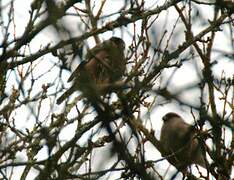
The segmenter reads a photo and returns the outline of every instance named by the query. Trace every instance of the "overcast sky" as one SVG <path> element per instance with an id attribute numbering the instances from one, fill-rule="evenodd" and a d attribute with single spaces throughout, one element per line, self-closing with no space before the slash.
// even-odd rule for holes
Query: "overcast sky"
<path id="1" fill-rule="evenodd" d="M 167 79 L 173 74 L 170 84 L 169 90 L 174 90 L 182 88 L 191 83 L 199 81 L 199 74 L 195 68 L 201 65 L 198 61 L 197 63 L 191 62 L 185 62 L 182 67 L 176 70 L 174 68 L 163 71 L 162 80 Z M 159 106 L 154 109 L 150 116 L 144 115 L 145 118 L 151 118 L 152 122 L 158 121 L 152 125 L 155 130 L 157 139 L 159 136 L 162 123 L 160 119 L 163 115 L 169 111 L 174 111 L 180 113 L 185 118 L 187 122 L 192 124 L 193 122 L 192 116 L 189 108 L 179 107 L 174 102 L 165 106 Z M 11 25 L 11 31 L 16 33 L 11 35 L 11 38 L 13 38 L 21 35 L 27 23 L 31 1 L 29 0 L 15 0 L 14 4 L 15 22 L 15 27 Z M 36 36 L 30 44 L 30 48 L 31 52 L 35 52 L 43 46 L 50 42 L 54 43 L 59 39 L 56 39 L 56 34 L 51 28 L 47 28 L 47 30 L 41 32 L 40 35 Z M 215 76 L 220 77 L 223 72 L 225 72 L 226 77 L 232 77 L 234 72 L 234 62 L 227 59 L 220 61 L 218 53 L 213 53 L 212 58 L 218 60 L 218 63 L 213 68 Z M 223 51 L 233 53 L 233 48 L 230 39 L 228 39 L 230 31 L 229 31 L 228 27 L 224 27 L 222 32 L 217 33 L 215 44 L 215 49 L 218 51 Z M 25 107 L 23 107 L 18 110 L 18 115 L 16 112 L 16 117 L 27 120 L 26 123 L 19 122 L 15 123 L 18 127 L 27 128 L 33 127 L 34 121 L 29 121 L 29 110 Z M 42 61 L 38 66 L 38 74 L 36 71 L 34 76 L 39 76 L 50 69 L 55 61 L 58 61 L 51 55 L 45 55 L 46 61 Z M 157 31 L 160 35 L 160 31 L 163 27 L 161 25 L 165 20 L 166 15 L 167 19 L 173 23 L 178 16 L 173 9 L 170 13 L 166 12 L 162 13 L 157 20 L 154 27 L 157 28 Z M 123 5 L 123 1 L 112 0 L 114 1 L 107 0 L 107 3 L 104 9 L 103 13 L 117 12 L 119 8 Z M 123 28 L 124 31 L 129 31 L 130 33 L 126 33 L 122 34 L 120 30 L 115 30 L 114 33 L 115 36 L 123 37 L 127 45 L 130 45 L 131 39 L 131 34 L 133 30 L 133 25 L 129 25 Z M 40 89 L 42 84 L 54 82 L 55 78 L 58 74 L 59 71 L 54 70 L 39 80 L 37 85 Z M 181 98 L 188 102 L 194 103 L 194 101 L 198 100 L 199 95 L 199 91 L 194 90 L 192 91 L 188 91 L 182 94 Z M 65 18 L 65 22 L 73 33 L 74 37 L 80 34 L 76 23 L 77 21 L 76 17 Z M 7 91 L 10 91 L 13 85 L 17 83 L 16 79 L 17 75 L 12 72 L 9 76 L 10 80 L 7 84 Z M 62 134 L 63 138 L 69 138 L 73 134 L 76 127 L 71 126 Z M 203 14 L 207 16 L 207 18 L 211 17 L 211 8 L 207 6 L 203 6 L 199 11 Z M 193 30 L 195 34 L 200 32 L 205 27 L 200 24 L 196 24 Z M 150 159 L 153 156 L 156 160 L 159 155 L 160 154 L 151 149 L 148 155 Z M 101 39 L 107 39 L 113 35 L 113 32 L 108 32 L 100 35 Z M 218 99 L 219 95 L 217 92 L 217 108 L 222 112 L 223 102 Z M 151 8 L 157 5 L 154 1 L 146 1 L 146 7 Z M 50 109 L 43 107 L 41 116 L 48 115 Z M 64 83 L 68 79 L 70 72 L 63 72 Z M 89 47 L 94 47 L 94 42 L 91 37 L 88 42 Z M 2 9 L 3 21 L 7 16 L 6 9 Z M 172 28 L 171 23 L 166 24 L 169 32 Z M 6 4 L 10 1 L 2 0 L 2 5 Z M 140 23 L 136 22 L 137 29 L 140 29 Z M 183 42 L 184 40 L 182 36 L 177 40 Z M 56 107 L 55 111 L 59 112 L 61 107 Z M 74 64 L 74 69 L 79 62 L 77 60 Z M 95 1 L 97 7 L 99 1 Z M 69 87 L 70 83 L 65 85 Z M 44 152 L 41 152 L 42 158 Z M 165 160 L 161 163 L 167 163 Z M 78 5 L 82 7 L 82 3 Z M 157 165 L 162 167 L 160 163 Z M 161 3 L 158 0 L 157 3 Z M 0 40 L 2 40 L 1 35 Z"/>

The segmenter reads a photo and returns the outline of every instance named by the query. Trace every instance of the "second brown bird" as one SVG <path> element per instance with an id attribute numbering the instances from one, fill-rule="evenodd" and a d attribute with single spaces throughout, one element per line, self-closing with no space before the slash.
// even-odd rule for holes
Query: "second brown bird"
<path id="1" fill-rule="evenodd" d="M 163 116 L 163 118 L 162 118 L 164 122 L 162 127 L 161 130 L 160 142 L 161 142 L 165 150 L 166 151 L 164 155 L 168 160 L 171 164 L 172 164 L 179 170 L 183 170 L 187 168 L 189 166 L 193 164 L 196 164 L 206 168 L 205 157 L 205 152 L 203 152 L 203 149 L 200 142 L 199 141 L 196 137 L 196 135 L 195 130 L 193 126 L 186 123 L 182 118 L 182 117 L 175 113 L 171 112 Z"/>

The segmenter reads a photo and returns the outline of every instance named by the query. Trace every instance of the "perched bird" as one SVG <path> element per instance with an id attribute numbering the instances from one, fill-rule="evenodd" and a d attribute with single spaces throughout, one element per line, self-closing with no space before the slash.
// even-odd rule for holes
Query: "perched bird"
<path id="1" fill-rule="evenodd" d="M 75 91 L 80 90 L 84 92 L 92 91 L 93 89 L 98 90 L 101 88 L 97 88 L 103 84 L 109 84 L 114 82 L 120 79 L 123 75 L 126 69 L 126 60 L 124 55 L 125 43 L 121 38 L 115 37 L 111 37 L 110 39 L 105 41 L 102 43 L 97 45 L 93 48 L 88 51 L 85 58 L 76 69 L 71 75 L 68 80 L 68 82 L 74 81 L 73 85 L 61 96 L 57 100 L 57 104 L 60 104 Z M 98 92 L 102 94 L 105 92 Z"/>
<path id="2" fill-rule="evenodd" d="M 187 124 L 182 118 L 182 117 L 175 113 L 171 112 L 163 116 L 162 120 L 164 121 L 161 131 L 160 141 L 165 150 L 165 154 L 163 156 L 167 157 L 168 161 L 173 165 L 179 170 L 184 170 L 189 166 L 193 164 L 196 164 L 206 168 L 205 157 L 205 151 L 204 153 L 201 145 L 196 137 L 196 134 L 194 126 Z"/>

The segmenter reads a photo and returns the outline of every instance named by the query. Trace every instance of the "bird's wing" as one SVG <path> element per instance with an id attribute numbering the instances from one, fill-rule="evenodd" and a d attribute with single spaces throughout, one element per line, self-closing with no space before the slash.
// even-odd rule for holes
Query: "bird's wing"
<path id="1" fill-rule="evenodd" d="M 89 50 L 88 51 L 85 57 L 86 60 L 81 62 L 79 66 L 76 69 L 71 75 L 68 80 L 68 82 L 69 82 L 75 79 L 75 77 L 79 76 L 80 71 L 83 67 L 84 68 L 90 73 L 94 73 L 94 74 L 98 72 L 91 72 L 93 71 L 97 71 L 97 64 L 100 64 L 110 71 L 111 71 L 111 66 L 109 58 L 109 52 L 111 48 L 112 50 L 113 44 L 110 42 L 112 41 L 107 40 L 102 43 L 97 45 Z M 100 63 L 97 63 L 98 62 Z"/>
<path id="2" fill-rule="evenodd" d="M 185 142 L 188 142 L 190 139 L 191 141 L 191 139 L 195 132 L 195 130 L 194 126 L 191 125 L 186 123 L 187 122 L 182 122 L 177 125 L 179 126 L 178 129 L 180 129 L 179 134 L 180 138 Z"/>
<path id="3" fill-rule="evenodd" d="M 80 69 L 84 67 L 85 65 L 85 63 L 86 65 L 88 61 L 82 61 L 75 70 L 76 71 L 73 71 L 69 78 L 67 82 L 70 82 L 75 79 L 75 77 L 79 76 L 79 73 Z"/>
<path id="4" fill-rule="evenodd" d="M 67 82 L 70 82 L 75 79 L 75 77 L 79 76 L 80 71 L 84 66 L 85 68 L 85 64 L 89 63 L 91 61 L 93 57 L 99 53 L 99 51 L 103 50 L 104 48 L 103 44 L 99 44 L 89 50 L 88 49 L 87 53 L 85 57 L 85 60 L 81 62 L 75 70 L 70 76 Z"/>
<path id="5" fill-rule="evenodd" d="M 97 64 L 101 64 L 102 66 L 110 71 L 112 70 L 111 66 L 111 62 L 109 54 L 109 52 L 104 49 L 102 50 L 101 50 L 94 56 L 95 62 L 96 60 Z"/>
<path id="6" fill-rule="evenodd" d="M 97 68 L 101 66 L 100 65 L 104 67 L 109 70 L 111 70 L 111 66 L 110 65 L 108 52 L 107 52 L 104 48 L 93 51 L 92 49 L 92 53 L 97 53 L 92 55 L 89 55 L 89 58 L 91 58 L 81 62 L 75 70 L 70 76 L 68 80 L 68 82 L 72 81 L 80 75 L 82 69 L 89 73 L 90 73 L 91 77 L 95 77 L 99 72 L 98 72 L 100 68 Z"/>
<path id="7" fill-rule="evenodd" d="M 107 70 L 112 69 L 111 68 L 109 60 L 109 56 L 108 52 L 104 50 L 100 50 L 96 55 L 87 62 L 85 66 L 85 70 L 90 73 L 93 78 L 98 78 L 98 74 L 102 72 L 99 72 L 107 69 L 109 69 Z"/>

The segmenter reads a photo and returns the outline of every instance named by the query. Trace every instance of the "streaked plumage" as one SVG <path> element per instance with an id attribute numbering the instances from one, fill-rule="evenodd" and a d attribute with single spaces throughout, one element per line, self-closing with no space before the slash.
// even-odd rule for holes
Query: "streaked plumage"
<path id="1" fill-rule="evenodd" d="M 120 79 L 123 75 L 126 69 L 126 61 L 124 55 L 125 43 L 121 38 L 113 37 L 107 40 L 102 43 L 97 45 L 93 48 L 88 51 L 86 56 L 86 60 L 81 63 L 71 75 L 68 80 L 68 82 L 74 81 L 72 86 L 61 96 L 57 99 L 57 104 L 59 104 L 72 94 L 72 93 L 85 87 L 85 91 L 88 91 L 87 86 L 93 86 L 97 87 L 100 85 L 105 84 L 112 83 Z M 102 93 L 104 92 L 99 92 Z"/>

